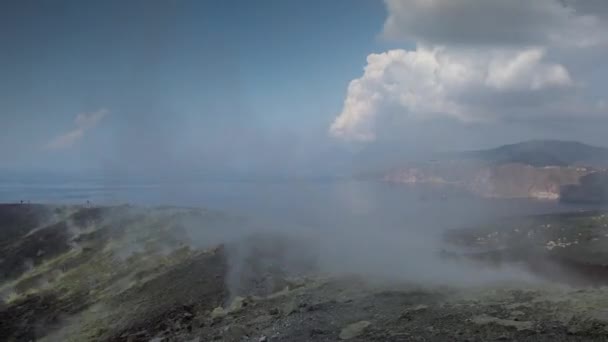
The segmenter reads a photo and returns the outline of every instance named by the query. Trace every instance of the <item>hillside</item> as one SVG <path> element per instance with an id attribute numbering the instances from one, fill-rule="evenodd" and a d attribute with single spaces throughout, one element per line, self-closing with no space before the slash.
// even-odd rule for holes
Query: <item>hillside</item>
<path id="1" fill-rule="evenodd" d="M 580 184 L 566 185 L 561 188 L 561 197 L 563 201 L 573 202 L 602 203 L 608 202 L 608 172 L 595 172 L 580 178 L 579 183 Z"/>
<path id="2" fill-rule="evenodd" d="M 571 141 L 549 140 L 532 140 L 523 142 L 501 146 L 496 148 L 484 150 L 461 152 L 456 154 L 457 158 L 466 159 L 477 160 L 496 165 L 517 163 L 539 167 L 548 166 L 562 166 L 579 165 L 601 167 L 608 165 L 608 148 L 592 146 L 583 143 Z"/>
<path id="3" fill-rule="evenodd" d="M 456 186 L 481 196 L 495 198 L 532 198 L 584 202 L 603 202 L 607 198 L 589 192 L 592 187 L 578 187 L 583 178 L 604 171 L 604 166 L 608 164 L 608 149 L 575 142 L 548 140 L 537 140 L 508 145 L 486 150 L 452 153 L 432 162 L 420 162 L 397 168 L 384 173 L 383 180 L 408 184 L 428 184 Z M 568 196 L 562 196 L 562 191 L 568 191 Z M 599 185 L 596 179 L 594 186 Z"/>

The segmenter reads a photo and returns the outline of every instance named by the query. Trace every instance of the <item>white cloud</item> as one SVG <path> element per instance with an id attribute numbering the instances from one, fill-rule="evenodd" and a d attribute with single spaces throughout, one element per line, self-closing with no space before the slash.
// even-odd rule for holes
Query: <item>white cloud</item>
<path id="1" fill-rule="evenodd" d="M 602 18 L 607 11 L 606 1 L 587 0 L 444 0 L 385 0 L 389 14 L 384 27 L 384 36 L 390 39 L 421 42 L 426 44 L 493 45 L 532 45 L 547 44 L 579 46 L 588 46 L 608 43 L 608 27 Z"/>
<path id="2" fill-rule="evenodd" d="M 605 101 L 592 91 L 597 85 L 584 77 L 597 77 L 597 72 L 590 72 L 584 61 L 595 60 L 608 46 L 608 1 L 556 0 L 386 0 L 388 15 L 382 35 L 393 40 L 414 43 L 416 48 L 412 50 L 397 49 L 378 54 L 369 54 L 363 76 L 350 82 L 342 110 L 330 127 L 330 135 L 346 140 L 372 141 L 386 129 L 399 129 L 392 124 L 414 121 L 444 119 L 466 122 L 507 121 L 560 117 L 608 116 L 597 104 Z"/>
<path id="3" fill-rule="evenodd" d="M 90 113 L 82 113 L 77 115 L 74 121 L 75 127 L 71 130 L 52 139 L 44 147 L 45 149 L 56 150 L 65 149 L 71 147 L 82 139 L 88 130 L 93 128 L 107 115 L 108 111 L 104 109 Z"/>
<path id="4" fill-rule="evenodd" d="M 567 70 L 562 65 L 556 64 L 547 64 L 542 62 L 544 51 L 537 49 L 531 49 L 522 51 L 511 58 L 504 58 L 495 60 L 490 62 L 485 83 L 489 86 L 502 90 L 515 90 L 519 89 L 528 90 L 540 90 L 547 87 L 559 87 L 572 85 L 572 81 Z"/>
<path id="5" fill-rule="evenodd" d="M 574 84 L 565 68 L 561 65 L 543 61 L 544 52 L 539 48 L 513 52 L 508 51 L 494 52 L 483 55 L 465 52 L 451 53 L 444 49 L 419 48 L 415 51 L 393 50 L 379 54 L 369 54 L 363 76 L 350 82 L 343 110 L 329 129 L 332 135 L 348 140 L 358 140 L 367 141 L 375 139 L 377 124 L 383 117 L 395 112 L 412 120 L 421 120 L 445 117 L 463 121 L 480 121 L 504 118 L 517 112 L 521 115 L 555 103 L 555 99 L 545 95 L 573 88 Z M 503 104 L 526 94 L 536 99 L 519 108 L 507 107 Z"/>

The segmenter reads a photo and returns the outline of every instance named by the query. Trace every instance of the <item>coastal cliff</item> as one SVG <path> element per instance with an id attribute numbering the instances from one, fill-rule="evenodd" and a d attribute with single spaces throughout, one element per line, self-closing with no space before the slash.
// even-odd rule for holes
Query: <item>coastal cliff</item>
<path id="1" fill-rule="evenodd" d="M 513 145 L 508 145 L 491 150 L 468 152 L 450 155 L 446 158 L 427 162 L 414 163 L 390 170 L 383 175 L 382 180 L 403 184 L 450 185 L 458 187 L 480 196 L 490 198 L 527 198 L 583 202 L 604 202 L 608 200 L 608 192 L 601 189 L 608 189 L 608 176 L 598 176 L 606 175 L 605 166 L 608 159 L 608 150 L 572 142 L 535 141 Z"/>
<path id="2" fill-rule="evenodd" d="M 430 168 L 419 167 L 406 168 L 388 173 L 383 179 L 387 181 L 405 184 L 453 185 L 467 190 L 482 197 L 495 198 L 530 198 L 558 200 L 561 196 L 561 189 L 573 185 L 578 185 L 581 178 L 592 173 L 593 169 L 582 167 L 537 167 L 521 164 L 508 164 L 504 165 L 479 167 L 476 171 L 472 169 L 466 174 L 462 174 L 458 177 L 450 176 L 450 168 L 440 171 L 438 167 Z"/>

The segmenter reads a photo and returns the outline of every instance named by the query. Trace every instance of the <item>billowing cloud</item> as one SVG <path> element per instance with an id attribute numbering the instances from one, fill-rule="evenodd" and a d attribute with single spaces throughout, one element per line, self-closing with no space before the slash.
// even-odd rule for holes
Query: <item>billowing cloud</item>
<path id="1" fill-rule="evenodd" d="M 350 82 L 342 110 L 329 129 L 331 135 L 346 140 L 371 141 L 395 121 L 401 122 L 443 119 L 471 122 L 524 120 L 557 117 L 561 118 L 608 115 L 601 104 L 606 100 L 592 95 L 595 85 L 584 77 L 572 73 L 585 69 L 584 62 L 577 63 L 578 56 L 602 53 L 608 44 L 608 2 L 588 2 L 573 0 L 504 1 L 500 0 L 385 0 L 389 14 L 384 26 L 384 36 L 395 41 L 414 43 L 416 48 L 412 50 L 396 49 L 377 54 L 370 54 L 362 76 Z"/>
<path id="2" fill-rule="evenodd" d="M 93 128 L 107 115 L 108 111 L 104 109 L 103 109 L 90 113 L 82 113 L 77 115 L 74 121 L 74 128 L 66 133 L 57 136 L 48 142 L 44 147 L 45 149 L 56 150 L 68 148 L 79 142 L 85 135 L 87 131 Z"/>
<path id="3" fill-rule="evenodd" d="M 342 112 L 331 126 L 331 134 L 349 140 L 374 140 L 377 121 L 397 110 L 412 120 L 446 117 L 467 121 L 480 121 L 511 115 L 517 110 L 522 113 L 535 110 L 542 106 L 548 106 L 556 100 L 548 95 L 565 91 L 575 86 L 567 70 L 561 65 L 543 61 L 543 50 L 533 49 L 516 52 L 493 53 L 484 56 L 461 53 L 452 54 L 443 49 L 430 49 L 420 48 L 414 51 L 394 50 L 383 53 L 369 55 L 363 76 L 350 82 Z M 524 96 L 533 99 L 518 108 L 504 106 L 509 100 Z"/>
<path id="4" fill-rule="evenodd" d="M 389 15 L 385 23 L 384 34 L 388 39 L 422 42 L 426 44 L 459 45 L 541 45 L 550 44 L 557 45 L 588 46 L 608 43 L 608 27 L 601 17 L 608 9 L 605 1 L 585 0 L 457 0 L 386 0 Z"/>

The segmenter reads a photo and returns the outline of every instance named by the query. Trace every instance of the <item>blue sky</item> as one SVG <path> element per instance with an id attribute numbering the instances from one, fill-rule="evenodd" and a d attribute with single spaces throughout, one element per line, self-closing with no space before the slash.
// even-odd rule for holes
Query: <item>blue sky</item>
<path id="1" fill-rule="evenodd" d="M 33 172 L 37 170 L 71 173 L 88 172 L 103 175 L 156 175 L 172 177 L 222 175 L 315 175 L 344 172 L 355 164 L 373 168 L 375 164 L 429 151 L 480 148 L 529 139 L 547 138 L 575 140 L 607 146 L 608 108 L 604 83 L 608 76 L 608 2 L 565 0 L 514 1 L 456 0 L 355 0 L 311 1 L 281 0 L 237 1 L 229 0 L 131 1 L 16 0 L 0 2 L 0 169 Z"/>
<path id="2" fill-rule="evenodd" d="M 294 136 L 325 138 L 327 127 L 340 110 L 347 83 L 360 72 L 370 51 L 383 49 L 386 43 L 377 37 L 385 16 L 384 4 L 372 1 L 217 1 L 27 1 L 3 2 L 0 12 L 0 125 L 2 129 L 0 154 L 6 166 L 35 167 L 51 169 L 94 168 L 136 157 L 144 150 L 162 149 L 158 140 L 173 146 L 165 153 L 190 153 L 193 145 L 203 145 L 220 153 L 219 141 L 208 137 L 251 134 L 250 139 L 270 139 L 269 144 Z M 108 111 L 103 119 L 69 148 L 50 151 L 42 147 L 55 136 L 71 130 L 78 113 L 93 113 L 101 110 Z"/>

